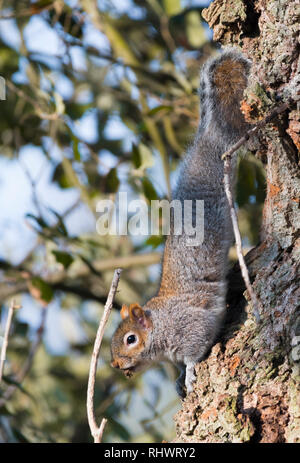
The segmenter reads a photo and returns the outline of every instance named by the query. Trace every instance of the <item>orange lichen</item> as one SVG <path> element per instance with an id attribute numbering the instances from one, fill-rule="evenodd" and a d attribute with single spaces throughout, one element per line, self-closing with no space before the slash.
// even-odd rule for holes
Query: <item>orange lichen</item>
<path id="1" fill-rule="evenodd" d="M 289 134 L 298 150 L 299 152 L 300 150 L 300 122 L 298 121 L 293 121 L 293 120 L 289 122 L 289 128 L 286 130 L 288 134 Z"/>
<path id="2" fill-rule="evenodd" d="M 253 107 L 244 100 L 243 100 L 240 107 L 241 111 L 244 115 L 246 121 L 251 121 L 252 117 Z"/>
<path id="3" fill-rule="evenodd" d="M 269 190 L 269 197 L 272 198 L 277 195 L 281 191 L 280 187 L 277 186 L 272 184 L 273 183 L 268 182 Z"/>
<path id="4" fill-rule="evenodd" d="M 211 408 L 203 412 L 200 418 L 205 421 L 211 418 L 215 419 L 218 415 L 217 409 L 215 408 Z"/>
<path id="5" fill-rule="evenodd" d="M 229 366 L 230 374 L 232 378 L 235 374 L 235 372 L 240 363 L 241 359 L 239 358 L 241 357 L 235 356 L 232 360 Z"/>

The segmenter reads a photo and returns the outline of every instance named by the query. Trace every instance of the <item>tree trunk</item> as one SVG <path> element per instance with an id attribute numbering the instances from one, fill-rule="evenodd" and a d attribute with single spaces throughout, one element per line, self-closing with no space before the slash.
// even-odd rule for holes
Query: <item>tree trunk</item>
<path id="1" fill-rule="evenodd" d="M 299 364 L 300 356 L 300 315 L 297 306 L 299 299 L 299 253 L 300 245 L 299 222 L 299 199 L 300 185 L 298 164 L 299 160 L 300 132 L 299 112 L 295 105 L 261 131 L 255 153 L 266 164 L 267 182 L 267 195 L 264 207 L 261 244 L 246 257 L 255 290 L 262 306 L 261 325 L 256 325 L 249 306 L 243 309 L 243 294 L 232 287 L 236 273 L 231 273 L 228 298 L 228 313 L 231 318 L 227 323 L 220 341 L 212 350 L 208 358 L 197 366 L 197 380 L 195 391 L 182 403 L 182 408 L 175 417 L 177 432 L 177 442 L 300 442 Z M 214 39 L 224 44 L 239 45 L 253 63 L 249 84 L 242 107 L 248 120 L 254 123 L 266 116 L 279 102 L 275 95 L 286 91 L 287 85 L 291 86 L 298 71 L 299 21 L 297 17 L 297 0 L 215 0 L 202 14 L 214 31 Z"/>

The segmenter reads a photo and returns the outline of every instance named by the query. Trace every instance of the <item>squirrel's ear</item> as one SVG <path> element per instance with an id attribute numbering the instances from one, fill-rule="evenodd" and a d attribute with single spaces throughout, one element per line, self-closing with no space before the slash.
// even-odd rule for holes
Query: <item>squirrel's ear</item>
<path id="1" fill-rule="evenodd" d="M 150 328 L 152 325 L 150 318 L 148 317 L 143 309 L 139 304 L 135 303 L 129 306 L 129 315 L 132 321 L 134 321 L 138 323 L 141 327 L 141 328 L 146 329 Z"/>
<path id="2" fill-rule="evenodd" d="M 127 318 L 129 315 L 129 311 L 128 306 L 124 304 L 124 306 L 123 304 L 120 312 L 121 316 L 122 320 L 123 319 Z"/>

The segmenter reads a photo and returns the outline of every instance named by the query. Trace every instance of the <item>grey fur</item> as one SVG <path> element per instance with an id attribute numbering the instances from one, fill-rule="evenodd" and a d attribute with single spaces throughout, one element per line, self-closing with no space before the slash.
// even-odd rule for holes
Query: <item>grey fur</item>
<path id="1" fill-rule="evenodd" d="M 206 63 L 202 70 L 200 87 L 201 121 L 194 141 L 181 165 L 179 179 L 172 199 L 185 200 L 204 200 L 204 243 L 199 246 L 188 246 L 186 234 L 168 236 L 165 247 L 160 288 L 156 296 L 147 302 L 144 309 L 152 322 L 152 328 L 140 358 L 141 363 L 151 360 L 169 359 L 180 366 L 186 365 L 185 385 L 188 393 L 192 391 L 194 379 L 194 365 L 203 358 L 215 341 L 224 317 L 225 309 L 227 263 L 228 252 L 233 239 L 231 220 L 223 183 L 223 163 L 221 156 L 241 135 L 246 126 L 239 106 L 249 70 L 249 62 L 237 51 L 229 49 L 216 58 Z M 224 85 L 229 85 L 224 94 L 224 101 L 219 101 L 215 80 L 220 65 L 228 60 L 231 64 L 239 63 L 235 70 L 245 76 L 234 75 L 234 68 L 232 72 L 233 82 L 225 81 Z M 177 389 L 181 396 L 184 376 L 182 373 L 177 383 Z M 230 91 L 232 86 L 239 81 L 243 82 L 240 89 L 233 87 L 231 96 Z"/>

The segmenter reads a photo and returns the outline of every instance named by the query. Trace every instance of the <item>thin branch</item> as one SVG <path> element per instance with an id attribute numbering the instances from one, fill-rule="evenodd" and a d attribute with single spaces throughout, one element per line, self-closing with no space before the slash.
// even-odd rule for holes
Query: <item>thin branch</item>
<path id="1" fill-rule="evenodd" d="M 6 350 L 7 352 L 9 334 L 11 326 L 13 315 L 15 309 L 20 308 L 20 306 L 16 306 L 14 300 L 12 300 L 9 309 L 5 327 L 4 336 L 3 342 L 1 350 L 0 363 L 0 384 L 2 381 L 5 361 L 6 359 Z"/>
<path id="2" fill-rule="evenodd" d="M 36 180 L 32 177 L 30 172 L 26 165 L 21 159 L 20 156 L 18 159 L 21 166 L 27 178 L 31 185 L 32 191 L 32 199 L 40 217 L 41 218 L 43 218 L 42 210 L 40 204 L 38 197 L 37 190 L 37 184 L 42 176 L 39 175 Z"/>
<path id="3" fill-rule="evenodd" d="M 248 271 L 243 254 L 242 249 L 242 244 L 241 237 L 238 225 L 238 221 L 236 211 L 234 204 L 233 197 L 231 189 L 231 183 L 230 179 L 231 169 L 230 157 L 226 157 L 224 163 L 224 181 L 225 191 L 229 205 L 234 234 L 235 235 L 236 249 L 242 275 L 253 305 L 253 312 L 257 323 L 261 322 L 258 309 L 259 304 L 255 293 L 252 287 L 250 280 Z"/>
<path id="4" fill-rule="evenodd" d="M 20 371 L 16 376 L 16 381 L 20 383 L 22 382 L 27 375 L 30 370 L 33 363 L 33 360 L 36 353 L 40 345 L 42 340 L 45 327 L 47 311 L 48 306 L 44 307 L 41 309 L 42 311 L 40 324 L 36 332 L 36 338 L 35 340 L 32 344 L 27 358 L 21 370 Z"/>
<path id="5" fill-rule="evenodd" d="M 37 330 L 36 338 L 32 344 L 27 358 L 23 366 L 17 375 L 16 374 L 15 380 L 18 384 L 22 383 L 32 367 L 35 355 L 42 341 L 45 326 L 47 310 L 47 307 L 43 307 L 42 312 L 40 324 Z M 0 409 L 4 405 L 7 400 L 9 400 L 17 388 L 17 385 L 10 385 L 4 393 L 2 398 L 0 400 Z"/>
<path id="6" fill-rule="evenodd" d="M 5 14 L 1 14 L 0 16 L 0 20 L 4 20 L 22 18 L 29 16 L 31 17 L 32 16 L 53 8 L 52 4 L 48 5 L 36 7 L 35 8 L 33 4 L 30 8 L 24 8 L 17 12 L 13 11 Z"/>
<path id="7" fill-rule="evenodd" d="M 102 272 L 121 267 L 119 268 L 125 269 L 137 266 L 148 266 L 156 264 L 160 262 L 161 258 L 161 252 L 150 252 L 148 253 L 134 254 L 126 256 L 121 256 L 110 258 L 105 258 L 96 260 L 92 262 L 94 269 L 98 272 Z M 78 270 L 74 270 L 72 274 L 72 280 L 85 277 L 90 275 L 90 268 L 85 264 L 79 267 L 78 266 Z M 53 275 L 47 279 L 47 283 L 51 284 L 55 284 L 63 281 L 66 277 L 68 273 L 64 270 L 60 272 L 57 272 Z"/>
<path id="8" fill-rule="evenodd" d="M 10 81 L 7 81 L 6 84 L 8 88 L 21 98 L 28 102 L 28 103 L 32 105 L 35 110 L 37 115 L 42 119 L 49 120 L 51 121 L 56 120 L 60 118 L 59 114 L 55 112 L 50 114 L 51 113 L 45 113 L 38 103 L 37 103 L 35 99 L 26 94 L 26 93 L 16 86 Z"/>
<path id="9" fill-rule="evenodd" d="M 161 15 L 160 24 L 160 28 L 161 34 L 167 45 L 171 53 L 173 53 L 176 49 L 176 45 L 174 40 L 170 32 L 169 25 L 169 19 L 168 17 L 165 13 L 162 17 Z"/>
<path id="10" fill-rule="evenodd" d="M 247 267 L 243 254 L 241 237 L 238 225 L 237 213 L 234 204 L 230 178 L 231 174 L 231 157 L 237 150 L 249 140 L 249 138 L 255 134 L 263 127 L 278 115 L 285 111 L 293 103 L 295 103 L 295 99 L 290 99 L 276 108 L 266 117 L 266 118 L 259 122 L 253 127 L 227 151 L 221 157 L 224 161 L 224 182 L 225 192 L 229 204 L 231 217 L 235 239 L 238 258 L 241 271 L 245 284 L 253 305 L 253 313 L 258 324 L 260 321 L 259 309 L 260 304 L 251 284 Z"/>
<path id="11" fill-rule="evenodd" d="M 250 137 L 254 135 L 263 127 L 278 115 L 285 111 L 285 110 L 289 108 L 292 103 L 296 103 L 294 99 L 290 99 L 270 112 L 270 114 L 264 119 L 260 121 L 253 127 L 245 133 L 245 135 L 238 140 L 231 148 L 222 155 L 222 160 L 229 158 L 242 146 L 248 141 Z"/>
<path id="12" fill-rule="evenodd" d="M 89 279 L 92 276 L 89 267 L 84 263 L 77 268 L 73 270 L 71 275 L 66 270 L 58 271 L 44 279 L 45 281 L 54 291 L 61 291 L 74 294 L 84 299 L 90 299 L 105 304 L 106 298 L 94 290 L 88 290 L 91 286 Z M 21 265 L 14 266 L 9 262 L 0 260 L 0 271 L 9 272 L 9 276 L 0 282 L 0 302 L 8 298 L 20 293 L 28 293 L 28 282 L 32 277 L 36 276 L 29 268 L 29 263 L 30 253 L 24 260 Z M 137 266 L 148 266 L 158 264 L 161 259 L 161 253 L 157 252 L 137 254 L 92 261 L 92 264 L 96 271 L 100 273 L 120 267 L 125 269 Z M 119 308 L 118 303 L 115 308 Z"/>
<path id="13" fill-rule="evenodd" d="M 102 317 L 99 324 L 94 345 L 90 366 L 87 394 L 87 411 L 89 426 L 95 443 L 101 443 L 103 433 L 107 420 L 103 418 L 99 427 L 97 424 L 94 409 L 94 396 L 97 366 L 100 350 L 105 328 L 112 308 L 113 302 L 117 289 L 122 269 L 115 270 L 114 275 Z"/>

